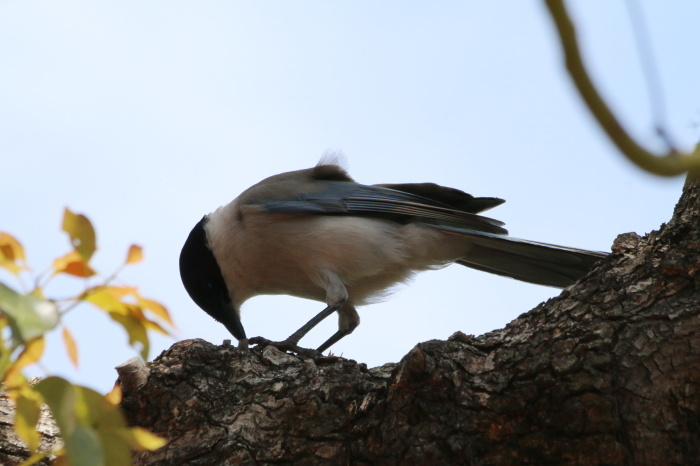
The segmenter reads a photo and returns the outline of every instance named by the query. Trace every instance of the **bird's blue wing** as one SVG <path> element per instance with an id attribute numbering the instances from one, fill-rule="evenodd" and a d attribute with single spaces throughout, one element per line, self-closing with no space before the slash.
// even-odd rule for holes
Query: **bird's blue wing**
<path id="1" fill-rule="evenodd" d="M 294 198 L 258 201 L 254 204 L 267 213 L 276 214 L 300 214 L 345 215 L 381 217 L 400 222 L 421 221 L 430 224 L 447 225 L 499 234 L 507 234 L 503 222 L 479 215 L 438 200 L 412 193 L 383 186 L 372 186 L 340 181 L 319 183 L 324 189 L 315 192 L 298 194 Z M 483 204 L 497 205 L 503 202 L 499 199 L 489 198 L 475 198 L 465 193 L 461 194 Z"/>

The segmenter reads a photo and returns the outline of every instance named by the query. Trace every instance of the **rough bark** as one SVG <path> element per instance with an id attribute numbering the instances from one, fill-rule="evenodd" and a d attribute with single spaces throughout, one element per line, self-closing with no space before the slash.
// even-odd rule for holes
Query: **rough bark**
<path id="1" fill-rule="evenodd" d="M 0 465 L 5 466 L 13 466 L 18 465 L 29 458 L 29 453 L 25 444 L 16 434 L 13 427 L 14 419 L 14 405 L 5 392 L 0 393 Z M 45 404 L 42 408 L 37 426 L 37 430 L 40 434 L 40 451 L 49 451 L 62 447 L 62 441 L 59 436 L 59 430 L 51 416 L 50 411 Z M 51 457 L 35 464 L 44 465 L 50 464 L 52 457 Z M 34 383 L 38 382 L 38 378 L 30 379 L 30 383 Z"/>
<path id="2" fill-rule="evenodd" d="M 136 464 L 489 464 L 700 464 L 700 253 L 700 186 L 688 182 L 671 222 L 643 238 L 631 233 L 619 236 L 611 254 L 576 285 L 496 331 L 475 338 L 458 332 L 448 340 L 420 343 L 398 363 L 371 369 L 350 360 L 332 357 L 311 359 L 283 353 L 271 348 L 242 351 L 228 345 L 216 346 L 201 340 L 180 341 L 149 365 L 146 382 L 125 390 L 123 406 L 131 423 L 149 428 L 170 439 L 169 445 L 158 451 L 137 454 Z"/>

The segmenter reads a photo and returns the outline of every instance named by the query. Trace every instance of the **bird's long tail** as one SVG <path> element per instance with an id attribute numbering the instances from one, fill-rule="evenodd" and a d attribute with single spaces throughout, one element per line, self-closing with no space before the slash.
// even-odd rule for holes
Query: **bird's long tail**
<path id="1" fill-rule="evenodd" d="M 459 264 L 475 269 L 535 284 L 563 288 L 569 286 L 589 271 L 596 262 L 607 255 L 603 252 L 591 251 L 520 239 L 507 236 L 445 226 L 432 226 L 436 228 L 451 233 L 467 237 L 471 247 L 468 255 L 456 261 Z"/>

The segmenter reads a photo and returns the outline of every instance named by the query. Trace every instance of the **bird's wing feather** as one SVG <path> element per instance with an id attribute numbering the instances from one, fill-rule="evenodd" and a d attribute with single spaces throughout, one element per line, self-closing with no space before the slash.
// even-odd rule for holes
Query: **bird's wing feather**
<path id="1" fill-rule="evenodd" d="M 476 197 L 457 189 L 438 185 L 434 183 L 406 183 L 404 184 L 381 184 L 376 186 L 386 188 L 427 198 L 433 201 L 437 201 L 454 209 L 476 214 L 500 205 L 506 201 L 498 198 L 488 197 Z"/>
<path id="2" fill-rule="evenodd" d="M 380 186 L 372 186 L 346 182 L 318 182 L 324 188 L 315 192 L 298 194 L 294 198 L 257 201 L 255 205 L 267 213 L 292 214 L 311 214 L 373 216 L 382 216 L 397 221 L 422 221 L 429 224 L 449 225 L 497 234 L 507 234 L 502 222 L 467 211 L 441 201 L 416 194 Z M 465 193 L 461 193 L 473 199 L 486 199 L 482 204 L 497 204 L 502 202 L 493 198 L 473 198 Z"/>

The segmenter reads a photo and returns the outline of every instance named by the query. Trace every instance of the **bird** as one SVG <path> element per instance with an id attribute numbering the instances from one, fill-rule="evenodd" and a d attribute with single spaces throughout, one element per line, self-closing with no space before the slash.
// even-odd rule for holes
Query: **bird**
<path id="1" fill-rule="evenodd" d="M 225 327 L 238 341 L 238 348 L 248 348 L 249 343 L 274 346 L 281 350 L 304 355 L 318 355 L 355 330 L 361 321 L 356 307 L 371 303 L 418 272 L 435 269 L 454 264 L 534 284 L 562 288 L 570 286 L 589 271 L 606 253 L 520 239 L 509 236 L 504 223 L 480 214 L 506 201 L 492 197 L 475 197 L 461 190 L 432 183 L 411 183 L 366 185 L 356 182 L 334 157 L 324 157 L 315 167 L 273 175 L 247 189 L 231 202 L 204 216 L 189 233 L 180 254 L 179 265 L 183 285 L 194 303 Z M 241 321 L 240 306 L 253 296 L 282 294 L 324 302 L 326 307 L 284 341 L 272 341 L 262 337 L 248 338 Z M 338 330 L 315 350 L 302 347 L 298 343 L 315 326 L 333 313 L 338 314 Z"/>

